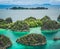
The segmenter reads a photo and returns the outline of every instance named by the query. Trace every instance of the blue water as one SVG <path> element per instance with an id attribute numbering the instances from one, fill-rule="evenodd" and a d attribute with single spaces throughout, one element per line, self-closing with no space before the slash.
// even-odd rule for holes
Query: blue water
<path id="1" fill-rule="evenodd" d="M 11 42 L 12 42 L 12 46 L 6 49 L 60 49 L 60 41 L 53 41 L 53 38 L 56 37 L 60 37 L 60 32 L 58 32 L 54 34 L 42 34 L 40 28 L 41 27 L 36 27 L 38 28 L 32 28 L 31 27 L 30 32 L 17 32 L 9 30 L 4 29 L 0 29 L 0 34 L 2 34 L 10 38 Z M 43 46 L 33 46 L 35 47 L 31 46 L 28 46 L 17 43 L 16 44 L 16 40 L 20 37 L 34 32 L 37 33 L 41 34 L 45 36 L 47 40 L 47 44 Z M 35 32 L 35 31 L 36 31 L 37 32 Z"/>

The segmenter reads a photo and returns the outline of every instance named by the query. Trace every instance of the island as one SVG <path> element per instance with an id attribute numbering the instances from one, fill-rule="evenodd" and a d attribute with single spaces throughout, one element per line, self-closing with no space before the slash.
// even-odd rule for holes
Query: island
<path id="1" fill-rule="evenodd" d="M 5 19 L 1 19 L 0 17 L 0 28 L 3 29 L 8 29 L 8 28 L 10 25 L 10 23 L 13 23 L 12 19 L 9 17 Z"/>
<path id="2" fill-rule="evenodd" d="M 12 18 L 9 17 L 5 19 L 0 19 L 0 28 L 5 29 L 11 29 L 13 31 L 22 31 L 20 32 L 25 31 L 29 31 L 29 28 L 37 27 L 41 27 L 43 24 L 41 20 L 42 19 L 37 19 L 31 16 L 23 20 L 18 20 L 14 22 L 13 23 Z"/>
<path id="3" fill-rule="evenodd" d="M 10 24 L 9 30 L 10 29 L 14 31 L 22 31 L 20 32 L 25 31 L 23 32 L 29 31 L 29 27 L 28 24 L 23 21 L 17 21 L 14 23 Z"/>
<path id="4" fill-rule="evenodd" d="M 12 44 L 9 38 L 3 35 L 0 35 L 0 49 L 6 49 L 12 45 Z"/>
<path id="5" fill-rule="evenodd" d="M 36 10 L 45 9 L 47 10 L 49 8 L 44 7 L 38 7 L 32 8 L 31 6 L 31 8 L 19 7 L 11 7 L 10 9 L 16 10 L 19 9 L 25 9 L 30 10 L 28 9 L 33 10 L 35 10 L 38 9 Z"/>
<path id="6" fill-rule="evenodd" d="M 41 27 L 43 24 L 41 20 L 39 19 L 34 18 L 34 17 L 31 16 L 29 17 L 24 20 L 26 24 L 27 23 L 29 27 L 30 28 L 37 27 Z"/>
<path id="7" fill-rule="evenodd" d="M 60 40 L 60 38 L 56 37 L 52 39 L 55 41 L 56 41 Z"/>
<path id="8" fill-rule="evenodd" d="M 11 18 L 9 17 L 5 19 L 0 19 L 0 28 L 3 29 L 9 29 L 13 31 L 28 32 L 30 31 L 30 28 L 41 27 L 42 32 L 50 33 L 57 32 L 59 29 L 60 31 L 60 23 L 54 20 L 53 20 L 48 16 L 44 16 L 43 18 L 39 19 L 36 18 L 32 16 L 29 17 L 23 20 L 18 20 L 14 22 L 13 22 Z"/>
<path id="9" fill-rule="evenodd" d="M 60 25 L 57 21 L 53 20 L 50 20 L 52 19 L 47 16 L 45 16 L 45 17 L 40 20 L 44 23 L 43 24 L 41 28 L 42 32 L 45 33 L 56 33 L 60 27 Z"/>
<path id="10" fill-rule="evenodd" d="M 16 42 L 22 44 L 30 46 L 38 46 L 45 45 L 46 44 L 46 40 L 45 36 L 44 36 L 40 34 L 36 34 L 32 33 L 34 34 L 29 34 L 19 38 L 19 40 L 18 38 Z"/>

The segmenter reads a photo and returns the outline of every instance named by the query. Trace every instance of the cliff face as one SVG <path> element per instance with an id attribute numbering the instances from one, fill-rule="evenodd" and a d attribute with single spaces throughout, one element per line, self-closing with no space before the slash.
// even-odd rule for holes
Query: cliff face
<path id="1" fill-rule="evenodd" d="M 36 46 L 45 45 L 46 43 L 46 38 L 40 34 L 31 34 L 24 36 L 18 39 L 17 38 L 17 42 L 25 45 L 32 46 Z"/>
<path id="2" fill-rule="evenodd" d="M 12 44 L 9 38 L 3 35 L 0 35 L 0 49 L 5 49 L 11 46 Z"/>
<path id="3" fill-rule="evenodd" d="M 60 14 L 57 19 L 57 21 L 59 21 L 60 23 Z"/>

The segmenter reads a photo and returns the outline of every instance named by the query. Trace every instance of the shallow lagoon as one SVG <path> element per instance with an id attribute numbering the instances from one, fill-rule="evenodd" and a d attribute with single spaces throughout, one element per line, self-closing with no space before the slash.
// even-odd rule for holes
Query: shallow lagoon
<path id="1" fill-rule="evenodd" d="M 42 34 L 40 28 L 41 27 L 36 27 L 38 28 L 32 28 L 31 27 L 30 32 L 17 32 L 9 30 L 4 29 L 0 29 L 0 34 L 2 34 L 8 37 L 9 37 L 12 42 L 12 46 L 6 49 L 60 49 L 60 41 L 53 41 L 53 38 L 56 37 L 60 37 L 60 31 L 54 34 L 43 34 L 47 39 L 47 44 L 43 46 L 38 46 L 32 47 L 34 46 L 28 46 L 17 43 L 16 44 L 16 39 L 22 36 L 29 34 L 33 32 L 41 34 Z M 35 32 L 35 31 L 36 31 L 37 32 Z"/>

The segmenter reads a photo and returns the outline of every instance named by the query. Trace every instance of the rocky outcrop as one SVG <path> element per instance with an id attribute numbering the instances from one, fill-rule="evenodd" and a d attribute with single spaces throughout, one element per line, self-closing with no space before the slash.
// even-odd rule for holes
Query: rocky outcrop
<path id="1" fill-rule="evenodd" d="M 29 17 L 24 20 L 28 25 L 30 28 L 37 27 L 41 27 L 42 25 L 42 21 L 39 19 L 37 19 L 33 17 Z"/>
<path id="2" fill-rule="evenodd" d="M 60 25 L 57 21 L 53 20 L 52 21 L 49 17 L 46 16 L 40 20 L 44 23 L 43 24 L 41 28 L 42 31 L 47 30 L 49 33 L 51 31 L 52 32 L 56 30 L 60 29 Z"/>
<path id="3" fill-rule="evenodd" d="M 9 17 L 5 19 L 6 23 L 8 24 L 13 22 L 11 17 Z"/>
<path id="4" fill-rule="evenodd" d="M 45 16 L 40 20 L 44 23 L 49 20 L 51 20 L 51 18 L 47 16 Z"/>
<path id="5" fill-rule="evenodd" d="M 3 35 L 0 35 L 0 49 L 5 49 L 11 46 L 12 44 L 9 38 Z"/>
<path id="6" fill-rule="evenodd" d="M 57 21 L 59 21 L 60 23 L 60 14 L 57 19 Z"/>
<path id="7" fill-rule="evenodd" d="M 57 22 L 52 20 L 48 20 L 48 22 L 47 20 L 41 28 L 43 30 L 55 30 L 60 28 L 60 24 Z"/>
<path id="8" fill-rule="evenodd" d="M 60 40 L 60 38 L 54 38 L 53 40 L 55 41 Z"/>
<path id="9" fill-rule="evenodd" d="M 10 25 L 9 29 L 13 30 L 14 31 L 29 31 L 29 27 L 25 22 L 21 21 L 16 21 L 16 22 L 11 25 Z"/>
<path id="10" fill-rule="evenodd" d="M 46 40 L 45 36 L 44 36 L 40 34 L 28 34 L 30 35 L 26 35 L 18 39 L 17 40 L 16 42 L 26 45 L 31 46 L 38 46 L 45 45 L 46 44 Z"/>

